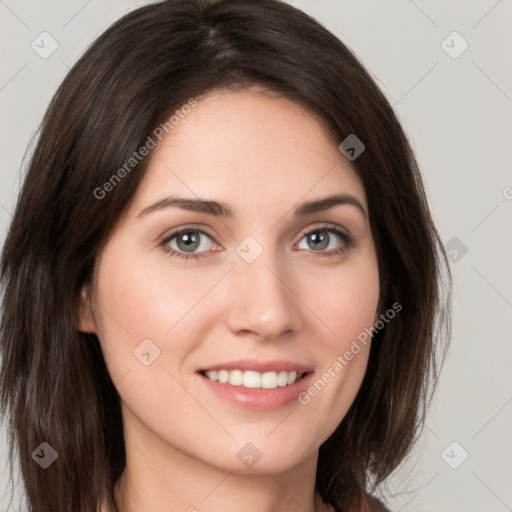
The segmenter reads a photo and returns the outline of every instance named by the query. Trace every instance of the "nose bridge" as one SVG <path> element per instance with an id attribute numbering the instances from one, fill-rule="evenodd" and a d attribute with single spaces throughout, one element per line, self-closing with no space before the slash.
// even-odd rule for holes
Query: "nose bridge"
<path id="1" fill-rule="evenodd" d="M 256 245 L 255 240 L 245 240 L 236 249 L 237 254 L 234 260 L 234 267 L 230 277 L 230 310 L 228 316 L 232 330 L 247 330 L 267 338 L 274 338 L 289 330 L 298 329 L 300 319 L 296 301 L 292 292 L 293 285 L 290 281 L 290 274 L 280 262 L 277 250 L 269 245 L 265 248 L 260 244 Z"/>

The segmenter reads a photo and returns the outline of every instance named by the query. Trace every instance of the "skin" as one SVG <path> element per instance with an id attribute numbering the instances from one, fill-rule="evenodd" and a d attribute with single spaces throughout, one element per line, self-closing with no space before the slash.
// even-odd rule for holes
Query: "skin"
<path id="1" fill-rule="evenodd" d="M 121 512 L 202 511 L 214 512 L 331 511 L 314 492 L 318 449 L 342 420 L 353 401 L 366 371 L 369 343 L 306 405 L 295 402 L 273 410 L 249 410 L 214 395 L 195 371 L 206 365 L 240 359 L 284 359 L 312 366 L 315 382 L 378 316 L 379 278 L 376 253 L 367 215 L 348 203 L 300 218 L 292 213 L 299 204 L 336 193 L 354 195 L 368 212 L 365 188 L 313 114 L 288 100 L 272 98 L 254 88 L 243 92 L 217 91 L 200 99 L 197 106 L 152 150 L 150 164 L 132 202 L 107 241 L 97 261 L 93 279 L 82 291 L 81 331 L 97 333 L 107 366 L 121 398 L 128 468 L 115 486 L 116 502 Z M 143 209 L 172 194 L 226 202 L 236 215 L 231 220 L 169 206 L 140 216 Z M 208 235 L 197 234 L 202 244 L 192 252 L 204 254 L 200 260 L 171 257 L 160 244 L 174 228 L 203 228 Z M 160 349 L 160 356 L 147 367 L 133 355 L 138 345 L 148 337 Z M 264 250 L 256 260 L 249 264 L 235 250 L 250 235 Z M 248 441 L 254 444 L 263 456 L 251 469 L 244 466 L 236 454 Z M 349 233 L 356 242 L 339 255 L 332 252 L 345 244 L 335 233 L 322 231 L 322 223 L 330 223 Z M 317 229 L 330 239 L 328 247 L 319 249 L 303 234 Z M 182 237 L 176 237 L 167 246 L 186 252 Z"/>

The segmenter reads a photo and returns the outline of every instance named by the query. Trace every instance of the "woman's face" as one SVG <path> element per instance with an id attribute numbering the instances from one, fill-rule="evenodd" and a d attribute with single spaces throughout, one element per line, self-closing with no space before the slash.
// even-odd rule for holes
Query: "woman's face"
<path id="1" fill-rule="evenodd" d="M 110 374 L 121 398 L 126 437 L 152 458 L 186 456 L 229 471 L 275 472 L 289 468 L 312 456 L 342 420 L 353 401 L 363 379 L 369 352 L 369 343 L 354 350 L 354 340 L 376 321 L 379 287 L 377 260 L 369 222 L 365 190 L 353 170 L 312 115 L 294 103 L 252 92 L 216 92 L 205 97 L 165 135 L 152 153 L 150 165 L 129 209 L 113 231 L 97 261 L 92 287 L 83 291 L 92 294 L 91 310 L 84 301 L 81 329 L 97 333 Z M 321 202 L 330 196 L 339 196 L 337 201 Z"/>

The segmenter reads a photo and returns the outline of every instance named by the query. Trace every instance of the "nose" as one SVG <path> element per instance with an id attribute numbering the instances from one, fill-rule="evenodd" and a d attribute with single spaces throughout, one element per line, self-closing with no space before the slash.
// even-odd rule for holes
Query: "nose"
<path id="1" fill-rule="evenodd" d="M 234 261 L 234 267 L 228 275 L 227 292 L 228 296 L 225 316 L 232 332 L 239 334 L 243 332 L 250 333 L 265 340 L 271 340 L 301 329 L 300 302 L 294 291 L 294 277 L 290 267 L 279 263 L 272 251 L 267 249 L 252 263 L 247 262 L 237 256 Z"/>

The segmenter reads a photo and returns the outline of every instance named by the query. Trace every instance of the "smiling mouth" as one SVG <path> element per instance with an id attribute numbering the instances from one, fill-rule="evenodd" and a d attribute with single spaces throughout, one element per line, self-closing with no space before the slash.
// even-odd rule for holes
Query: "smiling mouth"
<path id="1" fill-rule="evenodd" d="M 302 379 L 311 372 L 285 371 L 287 370 L 262 372 L 254 371 L 244 371 L 236 369 L 232 370 L 224 370 L 203 370 L 198 372 L 204 377 L 212 381 L 250 389 L 275 389 L 289 386 Z"/>

